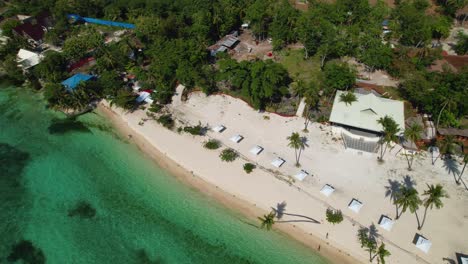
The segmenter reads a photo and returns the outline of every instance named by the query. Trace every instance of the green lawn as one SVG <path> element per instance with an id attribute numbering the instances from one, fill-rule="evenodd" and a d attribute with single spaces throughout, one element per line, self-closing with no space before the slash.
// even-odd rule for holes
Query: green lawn
<path id="1" fill-rule="evenodd" d="M 298 80 L 302 80 L 306 82 L 309 82 L 313 81 L 317 83 L 321 83 L 322 77 L 322 72 L 320 68 L 320 61 L 318 57 L 311 57 L 305 61 L 304 56 L 304 50 L 282 50 L 279 55 L 279 63 L 283 65 L 288 71 L 290 76 L 294 81 Z"/>

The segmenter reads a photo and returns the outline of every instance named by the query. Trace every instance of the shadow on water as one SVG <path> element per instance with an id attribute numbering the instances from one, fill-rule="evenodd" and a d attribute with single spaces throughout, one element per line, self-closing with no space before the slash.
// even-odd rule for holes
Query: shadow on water
<path id="1" fill-rule="evenodd" d="M 68 211 L 68 216 L 71 217 L 79 216 L 80 218 L 85 219 L 93 218 L 96 214 L 96 210 L 89 202 L 83 201 L 79 201 L 73 208 Z"/>
<path id="2" fill-rule="evenodd" d="M 2 172 L 0 175 L 0 180 L 10 182 L 19 185 L 19 177 L 22 173 L 24 169 L 27 165 L 30 159 L 30 154 L 22 151 L 18 149 L 11 145 L 4 143 L 0 143 L 0 171 Z"/>
<path id="3" fill-rule="evenodd" d="M 35 247 L 32 242 L 25 240 L 23 240 L 13 246 L 11 252 L 7 258 L 7 260 L 11 262 L 15 262 L 22 259 L 22 263 L 35 264 L 42 264 L 46 262 L 46 258 L 41 249 Z"/>
<path id="4" fill-rule="evenodd" d="M 66 119 L 53 119 L 51 124 L 48 128 L 48 132 L 51 134 L 62 134 L 74 132 L 91 133 L 91 131 L 83 122 L 79 121 L 74 118 L 68 118 Z"/>
<path id="5" fill-rule="evenodd" d="M 147 253 L 144 249 L 142 249 L 137 251 L 137 263 L 140 264 L 162 264 L 166 263 L 161 257 L 157 257 L 154 261 L 151 260 Z"/>

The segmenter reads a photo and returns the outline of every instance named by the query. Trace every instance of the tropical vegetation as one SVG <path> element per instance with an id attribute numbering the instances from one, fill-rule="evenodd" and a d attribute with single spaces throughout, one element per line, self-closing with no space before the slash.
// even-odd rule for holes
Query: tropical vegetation
<path id="1" fill-rule="evenodd" d="M 294 132 L 289 136 L 287 137 L 288 143 L 288 147 L 293 148 L 295 151 L 295 157 L 296 161 L 295 164 L 298 168 L 300 165 L 300 163 L 299 162 L 302 151 L 305 147 L 306 146 L 305 139 L 306 138 L 301 137 L 298 132 Z"/>
<path id="2" fill-rule="evenodd" d="M 377 121 L 382 127 L 380 142 L 380 154 L 379 161 L 383 161 L 384 154 L 385 154 L 389 146 L 393 143 L 397 143 L 398 141 L 398 137 L 397 133 L 401 130 L 400 129 L 397 124 L 393 118 L 389 116 L 386 116 L 381 118 Z"/>
<path id="3" fill-rule="evenodd" d="M 326 217 L 327 221 L 333 224 L 338 224 L 342 222 L 343 220 L 343 216 L 341 210 L 336 210 L 329 208 L 326 211 Z"/>
<path id="4" fill-rule="evenodd" d="M 248 174 L 252 172 L 254 168 L 255 169 L 256 168 L 255 164 L 249 163 L 245 163 L 243 166 L 244 171 Z"/>
<path id="5" fill-rule="evenodd" d="M 412 123 L 409 127 L 405 129 L 404 134 L 404 138 L 414 144 L 414 145 L 417 150 L 417 143 L 421 138 L 421 134 L 423 133 L 423 129 L 422 126 L 417 123 Z M 408 166 L 408 170 L 412 170 L 412 167 L 414 159 L 415 153 L 410 154 L 406 153 L 405 156 L 407 160 Z"/>
<path id="6" fill-rule="evenodd" d="M 272 211 L 268 214 L 262 216 L 264 217 L 258 217 L 261 223 L 261 227 L 262 229 L 266 228 L 267 230 L 271 230 L 272 227 L 275 223 L 276 212 L 274 211 Z"/>
<path id="7" fill-rule="evenodd" d="M 228 162 L 232 162 L 233 161 L 239 156 L 237 152 L 234 149 L 228 148 L 226 149 L 225 149 L 220 153 L 220 157 L 222 161 Z"/>
<path id="8" fill-rule="evenodd" d="M 218 149 L 221 145 L 221 144 L 218 140 L 212 139 L 208 140 L 208 141 L 204 143 L 204 147 L 208 149 Z"/>

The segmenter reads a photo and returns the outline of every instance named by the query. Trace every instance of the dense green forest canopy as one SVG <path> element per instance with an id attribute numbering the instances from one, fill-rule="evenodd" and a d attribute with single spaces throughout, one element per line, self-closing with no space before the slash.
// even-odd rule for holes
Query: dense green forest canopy
<path id="1" fill-rule="evenodd" d="M 343 61 L 342 57 L 351 57 L 366 65 L 369 71 L 385 70 L 394 77 L 401 79 L 400 94 L 420 110 L 436 115 L 441 112 L 441 123 L 450 126 L 460 126 L 459 120 L 468 114 L 465 100 L 467 91 L 466 69 L 453 73 L 428 73 L 427 68 L 435 60 L 441 58 L 441 49 L 429 48 L 431 42 L 448 36 L 456 11 L 467 4 L 467 0 L 447 1 L 436 1 L 438 5 L 437 12 L 430 11 L 431 3 L 427 0 L 401 0 L 391 9 L 381 0 L 371 6 L 368 0 L 337 0 L 332 3 L 311 0 L 307 11 L 296 10 L 287 0 L 66 0 L 12 0 L 7 2 L 8 8 L 4 16 L 23 14 L 35 15 L 47 9 L 54 17 L 54 28 L 46 33 L 45 41 L 63 47 L 63 53 L 47 52 L 45 60 L 26 76 L 31 82 L 40 78 L 50 103 L 73 107 L 79 105 L 71 99 L 107 98 L 124 107 L 131 107 L 135 97 L 130 88 L 123 83 L 118 73 L 129 72 L 136 76 L 143 88 L 156 90 L 153 97 L 160 103 L 169 103 L 178 82 L 186 85 L 188 89 L 198 88 L 209 94 L 226 84 L 229 91 L 241 96 L 256 108 L 280 102 L 284 98 L 292 95 L 303 96 L 316 107 L 323 94 L 328 98 L 337 90 L 345 90 L 353 87 L 357 73 Z M 262 61 L 238 62 L 228 58 L 211 58 L 206 48 L 228 33 L 239 29 L 243 22 L 248 22 L 254 37 L 259 41 L 271 38 L 273 51 L 286 50 L 289 44 L 298 43 L 303 45 L 304 60 L 319 60 L 321 77 L 309 83 L 288 74 L 287 70 L 274 61 Z M 67 65 L 92 55 L 96 62 L 91 70 L 99 76 L 98 81 L 83 85 L 76 93 L 68 94 L 56 84 L 70 75 L 65 70 Z M 120 41 L 104 44 L 104 39 L 112 33 L 112 29 L 93 25 L 70 24 L 66 18 L 67 13 L 132 23 L 137 27 Z M 19 48 L 28 46 L 21 38 L 13 38 L 0 48 L 0 58 L 4 61 L 3 66 L 9 77 L 20 83 L 25 79 L 23 73 L 15 65 L 15 55 Z M 460 55 L 467 52 L 467 36 L 460 33 L 455 49 Z M 1 26 L 7 35 L 12 36 L 11 29 L 18 23 L 8 21 Z M 382 23 L 385 19 L 389 21 L 387 34 L 382 34 Z M 78 92 L 87 87 L 91 92 Z M 447 98 L 455 98 L 446 104 Z"/>

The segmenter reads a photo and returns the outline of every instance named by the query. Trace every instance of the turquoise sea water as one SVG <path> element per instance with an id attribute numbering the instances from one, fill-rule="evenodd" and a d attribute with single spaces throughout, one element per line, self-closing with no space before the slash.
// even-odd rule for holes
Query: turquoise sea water
<path id="1" fill-rule="evenodd" d="M 258 223 L 224 208 L 211 199 L 183 184 L 157 166 L 134 147 L 118 136 L 105 119 L 95 114 L 88 114 L 75 120 L 67 120 L 60 114 L 47 110 L 39 94 L 0 84 L 0 161 L 0 263 L 165 263 L 312 263 L 317 264 L 328 263 L 314 252 L 278 233 L 261 230 L 256 227 Z"/>

